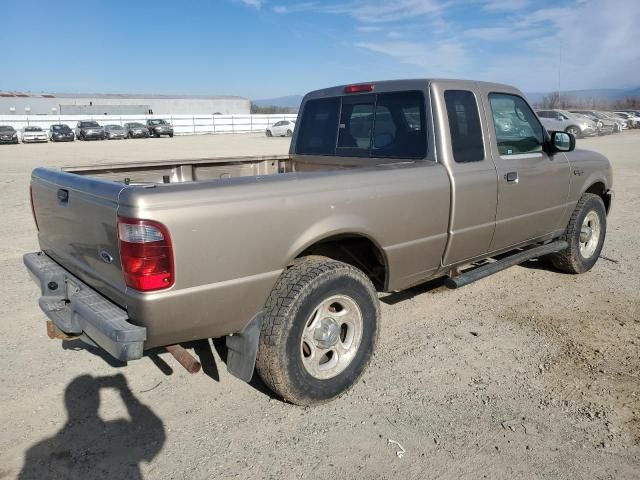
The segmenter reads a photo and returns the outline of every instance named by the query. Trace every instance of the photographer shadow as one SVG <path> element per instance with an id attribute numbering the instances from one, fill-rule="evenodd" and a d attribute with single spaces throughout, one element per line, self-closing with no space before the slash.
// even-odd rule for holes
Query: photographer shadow
<path id="1" fill-rule="evenodd" d="M 162 421 L 151 409 L 138 400 L 128 386 L 124 376 L 119 374 L 112 376 L 95 378 L 89 375 L 78 376 L 65 389 L 65 404 L 69 419 L 57 434 L 34 445 L 26 452 L 24 465 L 17 479 L 76 479 L 125 478 L 129 480 L 143 479 L 139 464 L 143 461 L 150 462 L 161 450 L 166 438 Z M 114 388 L 119 392 L 130 418 L 106 421 L 99 417 L 100 391 L 104 388 Z"/>

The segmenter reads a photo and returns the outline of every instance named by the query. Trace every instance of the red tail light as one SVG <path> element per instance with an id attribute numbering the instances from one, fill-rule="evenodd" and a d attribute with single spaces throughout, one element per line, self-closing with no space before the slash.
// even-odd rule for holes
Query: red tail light
<path id="1" fill-rule="evenodd" d="M 173 255 L 171 241 L 168 231 L 164 225 L 153 221 L 118 217 L 118 232 L 121 262 L 126 284 L 133 289 L 144 292 L 170 288 L 175 282 Z"/>
<path id="2" fill-rule="evenodd" d="M 39 231 L 39 228 L 36 215 L 33 198 L 33 189 L 31 185 L 30 185 L 29 189 L 30 197 L 30 201 L 31 209 L 34 221 L 35 224 L 38 231 Z"/>
<path id="3" fill-rule="evenodd" d="M 344 89 L 344 93 L 349 94 L 351 93 L 370 92 L 374 90 L 374 85 L 372 84 L 360 84 L 358 85 L 350 85 L 345 87 Z"/>

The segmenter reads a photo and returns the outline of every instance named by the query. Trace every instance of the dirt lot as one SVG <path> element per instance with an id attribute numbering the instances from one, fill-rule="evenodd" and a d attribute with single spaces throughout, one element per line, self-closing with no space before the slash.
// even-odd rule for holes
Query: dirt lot
<path id="1" fill-rule="evenodd" d="M 382 298 L 383 323 L 378 352 L 362 381 L 346 396 L 321 407 L 304 409 L 274 400 L 257 379 L 250 386 L 228 375 L 216 349 L 211 358 L 207 344 L 197 346 L 207 371 L 190 377 L 170 356 L 148 357 L 124 367 L 107 363 L 102 357 L 73 343 L 66 347 L 46 337 L 44 318 L 37 305 L 38 294 L 21 263 L 22 254 L 38 249 L 27 193 L 30 171 L 35 166 L 89 163 L 101 161 L 285 153 L 289 140 L 252 135 L 192 137 L 117 142 L 0 146 L 2 220 L 0 224 L 0 271 L 6 281 L 0 301 L 0 364 L 2 368 L 0 395 L 0 478 L 110 478 L 114 479 L 297 478 L 530 478 L 603 479 L 640 478 L 640 228 L 640 131 L 613 136 L 578 141 L 580 146 L 605 153 L 614 164 L 616 197 L 603 256 L 591 273 L 580 276 L 563 275 L 530 262 L 454 292 L 444 289 L 438 282 Z M 407 452 L 398 457 L 399 446 L 388 441 L 398 441 Z"/>

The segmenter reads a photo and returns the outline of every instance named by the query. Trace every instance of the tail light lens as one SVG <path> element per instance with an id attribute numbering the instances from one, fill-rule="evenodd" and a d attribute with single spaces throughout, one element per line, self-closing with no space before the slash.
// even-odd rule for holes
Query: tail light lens
<path id="1" fill-rule="evenodd" d="M 168 231 L 164 225 L 154 221 L 118 217 L 118 230 L 121 264 L 127 286 L 139 291 L 146 292 L 170 288 L 175 282 L 173 255 L 171 241 Z"/>
<path id="2" fill-rule="evenodd" d="M 34 222 L 38 231 L 39 231 L 39 228 L 36 215 L 33 198 L 33 189 L 31 185 L 30 185 L 29 189 L 30 199 L 30 204 Z"/>

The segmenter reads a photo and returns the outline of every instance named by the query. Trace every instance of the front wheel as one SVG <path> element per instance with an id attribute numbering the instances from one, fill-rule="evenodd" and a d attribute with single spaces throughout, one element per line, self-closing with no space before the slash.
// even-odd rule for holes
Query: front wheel
<path id="1" fill-rule="evenodd" d="M 291 130 L 287 130 L 286 133 L 286 137 L 290 137 L 292 136 L 292 132 Z"/>
<path id="2" fill-rule="evenodd" d="M 266 130 L 266 132 L 265 132 L 267 137 L 272 137 L 272 132 L 270 130 Z"/>
<path id="3" fill-rule="evenodd" d="M 574 126 L 573 126 L 566 128 L 566 133 L 570 133 L 571 134 L 576 138 L 581 138 L 581 133 L 580 129 Z"/>
<path id="4" fill-rule="evenodd" d="M 564 272 L 575 274 L 587 272 L 594 266 L 602 250 L 606 234 L 606 212 L 603 200 L 597 194 L 584 193 L 578 202 L 568 224 L 564 238 L 570 246 L 565 250 L 551 255 L 550 260 L 555 267 Z"/>
<path id="5" fill-rule="evenodd" d="M 369 362 L 377 340 L 379 319 L 379 304 L 374 286 L 363 272 L 347 264 L 324 257 L 312 256 L 297 260 L 294 265 L 283 273 L 270 295 L 265 306 L 256 366 L 258 374 L 269 387 L 287 401 L 300 405 L 310 405 L 326 402 L 348 391 L 360 378 Z"/>

